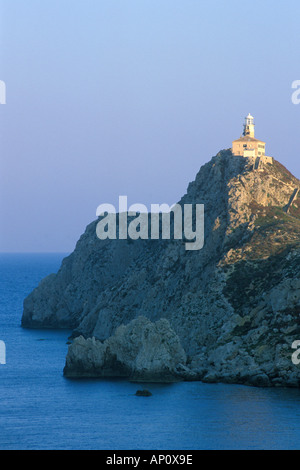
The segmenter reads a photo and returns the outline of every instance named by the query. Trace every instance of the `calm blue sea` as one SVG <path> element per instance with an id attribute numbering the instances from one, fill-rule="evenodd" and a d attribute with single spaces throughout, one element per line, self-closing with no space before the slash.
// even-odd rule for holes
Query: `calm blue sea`
<path id="1" fill-rule="evenodd" d="M 93 449 L 118 450 L 147 449 L 151 450 L 174 449 L 182 450 L 205 449 L 300 449 L 300 390 L 284 389 L 263 389 L 234 385 L 191 383 L 181 383 L 169 385 L 148 384 L 147 388 L 153 392 L 152 397 L 137 397 L 134 392 L 142 386 L 122 380 L 67 380 L 62 375 L 67 348 L 68 331 L 25 330 L 20 327 L 23 299 L 45 275 L 58 270 L 63 254 L 1 254 L 0 259 L 1 263 L 0 322 L 0 339 L 6 343 L 6 365 L 0 365 L 0 449 Z"/>

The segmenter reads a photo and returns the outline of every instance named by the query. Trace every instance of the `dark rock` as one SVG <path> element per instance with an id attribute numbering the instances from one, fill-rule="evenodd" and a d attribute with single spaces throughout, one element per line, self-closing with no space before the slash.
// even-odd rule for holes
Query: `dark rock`
<path id="1" fill-rule="evenodd" d="M 135 394 L 136 396 L 140 396 L 147 397 L 152 396 L 152 394 L 149 390 L 145 389 L 141 390 L 137 390 Z"/>

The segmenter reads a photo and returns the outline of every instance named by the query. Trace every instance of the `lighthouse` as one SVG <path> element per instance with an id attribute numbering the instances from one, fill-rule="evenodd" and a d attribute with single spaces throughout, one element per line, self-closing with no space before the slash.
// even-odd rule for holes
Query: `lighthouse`
<path id="1" fill-rule="evenodd" d="M 249 158 L 254 160 L 258 158 L 260 163 L 273 163 L 273 158 L 265 155 L 265 149 L 266 143 L 256 138 L 255 137 L 255 130 L 254 117 L 249 113 L 245 118 L 243 128 L 243 135 L 239 139 L 232 141 L 232 151 L 233 155 L 242 156 L 246 158 Z"/>

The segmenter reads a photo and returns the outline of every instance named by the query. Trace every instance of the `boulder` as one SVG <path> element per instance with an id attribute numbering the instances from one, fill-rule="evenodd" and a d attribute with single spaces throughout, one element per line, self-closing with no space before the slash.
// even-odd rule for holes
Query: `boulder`
<path id="1" fill-rule="evenodd" d="M 186 360 L 186 355 L 177 336 L 167 320 L 162 318 L 156 322 L 152 322 L 145 317 L 140 316 L 126 325 L 119 326 L 113 335 L 103 342 L 93 338 L 86 339 L 82 336 L 77 337 L 69 347 L 64 370 L 64 376 L 69 377 L 126 377 L 132 381 L 141 382 L 173 382 L 181 379 L 180 369 L 185 375 L 189 369 L 185 366 Z"/>
<path id="2" fill-rule="evenodd" d="M 152 396 L 152 394 L 149 390 L 145 389 L 141 390 L 137 390 L 135 394 L 136 396 L 140 396 L 147 397 Z"/>

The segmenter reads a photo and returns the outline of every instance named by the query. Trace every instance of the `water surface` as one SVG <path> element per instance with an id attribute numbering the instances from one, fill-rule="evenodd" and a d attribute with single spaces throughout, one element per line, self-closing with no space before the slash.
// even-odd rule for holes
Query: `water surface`
<path id="1" fill-rule="evenodd" d="M 107 450 L 136 449 L 148 449 L 152 450 L 171 449 L 191 450 L 198 449 L 300 449 L 300 389 L 265 389 L 234 385 L 192 383 L 178 383 L 169 385 L 147 384 L 153 395 L 149 397 L 137 397 L 134 392 L 142 386 L 122 380 L 72 380 L 64 378 L 62 373 L 68 346 L 66 342 L 70 331 L 36 330 L 22 329 L 20 325 L 23 299 L 38 283 L 45 276 L 58 270 L 63 254 L 12 255 L 2 254 L 0 258 L 0 339 L 6 342 L 6 365 L 0 365 L 0 449 L 103 449 Z"/>

